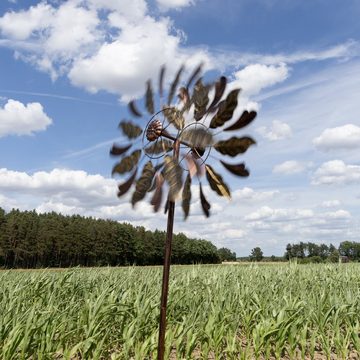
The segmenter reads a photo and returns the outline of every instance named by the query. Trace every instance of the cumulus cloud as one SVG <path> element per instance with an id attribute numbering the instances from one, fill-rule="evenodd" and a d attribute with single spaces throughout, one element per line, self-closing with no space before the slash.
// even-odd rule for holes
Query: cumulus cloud
<path id="1" fill-rule="evenodd" d="M 49 172 L 40 171 L 30 175 L 24 172 L 14 171 L 3 168 L 0 171 L 0 189 L 4 191 L 13 192 L 30 195 L 36 195 L 41 198 L 47 199 L 47 202 L 54 203 L 59 203 L 60 201 L 67 206 L 87 207 L 102 206 L 116 203 L 116 199 L 114 196 L 116 193 L 116 182 L 112 179 L 107 179 L 99 175 L 90 175 L 83 171 L 78 170 L 56 169 Z"/>
<path id="2" fill-rule="evenodd" d="M 246 222 L 247 221 L 269 220 L 276 221 L 291 221 L 295 220 L 311 218 L 314 214 L 313 210 L 309 209 L 288 209 L 282 208 L 276 209 L 266 206 L 264 206 L 257 210 L 251 213 L 245 217 Z"/>
<path id="3" fill-rule="evenodd" d="M 85 171 L 80 170 L 58 169 L 57 168 L 50 171 L 40 171 L 30 174 L 25 172 L 15 171 L 4 168 L 0 168 L 0 192 L 4 194 L 4 199 L 0 198 L 0 206 L 6 200 L 8 203 L 17 204 L 20 209 L 31 209 L 35 208 L 38 212 L 49 212 L 53 211 L 65 214 L 77 214 L 102 218 L 108 218 L 125 221 L 141 221 L 148 218 L 150 219 L 154 217 L 153 209 L 148 203 L 142 202 L 136 205 L 136 211 L 132 210 L 132 207 L 127 196 L 120 202 L 116 195 L 117 191 L 117 180 L 104 177 L 98 174 L 89 174 Z M 154 225 L 149 224 L 152 229 Z M 9 205 L 4 208 L 9 209 Z"/>
<path id="4" fill-rule="evenodd" d="M 313 143 L 318 149 L 326 151 L 342 149 L 353 149 L 360 148 L 360 127 L 352 124 L 348 124 L 338 127 L 325 129 L 321 135 L 313 140 Z"/>
<path id="5" fill-rule="evenodd" d="M 186 48 L 182 45 L 185 39 L 184 33 L 174 28 L 169 18 L 163 17 L 156 19 L 149 14 L 145 0 L 107 0 L 70 0 L 62 2 L 57 6 L 42 2 L 25 10 L 7 12 L 0 19 L 0 30 L 5 39 L 1 40 L 3 45 L 14 47 L 18 58 L 31 63 L 40 70 L 48 73 L 54 79 L 61 75 L 67 75 L 73 84 L 93 92 L 104 90 L 126 98 L 139 95 L 143 91 L 144 81 L 158 71 L 161 64 L 170 63 L 167 74 L 170 78 L 181 63 L 185 62 L 192 66 L 200 61 L 211 62 L 206 50 Z M 191 1 L 164 1 L 169 6 L 184 6 L 192 2 Z"/>
<path id="6" fill-rule="evenodd" d="M 180 64 L 187 59 L 187 63 L 194 63 L 207 58 L 206 53 L 196 52 L 190 54 L 181 48 L 181 36 L 177 34 L 171 34 L 172 23 L 167 19 L 157 21 L 146 15 L 139 23 L 133 23 L 122 20 L 116 25 L 123 30 L 114 41 L 103 44 L 93 56 L 75 61 L 68 75 L 74 85 L 86 88 L 89 92 L 95 92 L 102 90 L 118 94 L 123 94 L 123 99 L 127 100 L 132 96 L 136 96 L 143 93 L 144 80 L 158 73 L 159 66 L 163 63 L 171 64 L 166 77 L 170 78 Z"/>
<path id="7" fill-rule="evenodd" d="M 278 174 L 283 174 L 288 175 L 295 174 L 303 172 L 306 168 L 307 166 L 305 163 L 293 160 L 289 160 L 277 165 L 273 168 L 273 173 Z"/>
<path id="8" fill-rule="evenodd" d="M 0 107 L 0 137 L 11 135 L 30 135 L 36 132 L 45 130 L 52 122 L 51 118 L 48 117 L 44 111 L 42 105 L 39 103 L 29 103 L 25 105 L 18 101 L 9 99 L 4 107 Z"/>
<path id="9" fill-rule="evenodd" d="M 280 63 L 279 65 L 275 65 L 253 64 L 249 65 L 242 69 L 234 73 L 234 81 L 231 83 L 235 86 L 239 86 L 242 90 L 244 94 L 248 95 L 256 95 L 263 89 L 274 85 L 285 80 L 288 76 L 289 70 L 285 63 Z"/>
<path id="10" fill-rule="evenodd" d="M 341 205 L 341 202 L 338 200 L 329 200 L 322 202 L 321 206 L 327 208 L 332 207 L 336 207 Z"/>
<path id="11" fill-rule="evenodd" d="M 315 172 L 312 180 L 312 184 L 316 185 L 327 184 L 327 185 L 336 184 L 340 185 L 343 184 L 360 183 L 360 165 L 349 165 L 345 164 L 343 160 L 334 160 L 323 163 Z"/>
<path id="12" fill-rule="evenodd" d="M 271 127 L 261 126 L 263 127 L 258 127 L 256 130 L 260 135 L 267 139 L 271 141 L 275 141 L 284 139 L 288 138 L 292 136 L 292 131 L 290 126 L 286 123 L 276 120 L 274 120 Z"/>
<path id="13" fill-rule="evenodd" d="M 174 9 L 178 10 L 184 7 L 186 7 L 194 4 L 195 1 L 193 0 L 156 0 L 157 3 L 160 10 L 165 11 L 169 10 L 170 9 Z"/>
<path id="14" fill-rule="evenodd" d="M 233 200 L 235 201 L 239 200 L 240 201 L 246 200 L 251 202 L 256 201 L 263 201 L 272 199 L 275 196 L 280 192 L 276 190 L 268 191 L 256 191 L 253 189 L 249 187 L 244 187 L 244 188 L 233 191 L 232 196 Z"/>

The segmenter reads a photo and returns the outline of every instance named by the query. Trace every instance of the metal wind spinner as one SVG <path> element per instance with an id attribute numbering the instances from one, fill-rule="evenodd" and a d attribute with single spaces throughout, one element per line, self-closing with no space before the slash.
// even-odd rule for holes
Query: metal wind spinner
<path id="1" fill-rule="evenodd" d="M 222 99 L 226 93 L 227 79 L 223 76 L 213 84 L 204 84 L 200 76 L 201 65 L 194 70 L 184 87 L 180 85 L 180 79 L 185 67 L 180 68 L 170 86 L 165 104 L 163 103 L 165 66 L 160 69 L 158 96 L 155 100 L 151 79 L 147 81 L 144 106 L 149 115 L 147 124 L 144 129 L 132 121 L 121 121 L 119 125 L 125 136 L 129 139 L 129 143 L 121 146 L 114 144 L 110 152 L 113 156 L 122 156 L 121 160 L 113 166 L 112 175 L 132 172 L 129 178 L 119 185 L 118 197 L 122 196 L 129 191 L 134 182 L 135 190 L 132 195 L 131 202 L 133 206 L 149 193 L 153 192 L 150 202 L 157 213 L 163 202 L 164 189 L 167 188 L 167 197 L 165 203 L 165 212 L 167 212 L 170 202 L 181 200 L 185 219 L 189 216 L 191 197 L 191 185 L 194 178 L 198 181 L 201 205 L 205 216 L 209 216 L 211 206 L 207 200 L 202 187 L 202 179 L 205 175 L 211 189 L 221 196 L 231 198 L 230 190 L 220 174 L 206 162 L 212 158 L 210 154 L 213 149 L 219 155 L 225 155 L 233 158 L 246 152 L 255 142 L 250 136 L 237 137 L 233 136 L 226 140 L 216 140 L 220 132 L 232 132 L 243 128 L 252 122 L 256 116 L 256 111 L 244 111 L 238 119 L 230 125 L 225 126 L 232 118 L 238 104 L 239 89 L 233 89 Z M 236 176 L 247 177 L 250 173 L 243 162 L 232 164 L 220 159 L 222 166 Z M 142 118 L 143 114 L 133 99 L 129 104 L 129 109 L 134 118 Z M 178 101 L 174 104 L 175 93 Z M 191 92 L 191 86 L 195 84 Z"/>
<path id="2" fill-rule="evenodd" d="M 201 64 L 193 72 L 184 86 L 180 86 L 180 79 L 185 67 L 180 68 L 169 88 L 166 105 L 163 101 L 164 93 L 163 89 L 165 66 L 160 69 L 158 97 L 155 101 L 151 80 L 147 81 L 144 106 L 150 117 L 144 129 L 130 121 L 121 121 L 119 126 L 129 140 L 128 144 L 119 146 L 114 144 L 110 151 L 111 155 L 123 157 L 113 168 L 112 175 L 132 172 L 129 178 L 118 186 L 118 197 L 126 194 L 135 182 L 135 189 L 130 200 L 133 205 L 145 198 L 146 194 L 153 192 L 150 202 L 156 213 L 162 205 L 164 187 L 168 188 L 165 204 L 165 213 L 168 212 L 167 231 L 165 246 L 159 325 L 158 360 L 164 360 L 165 348 L 166 315 L 175 205 L 176 199 L 181 199 L 185 219 L 189 216 L 191 197 L 191 185 L 194 178 L 198 180 L 201 206 L 205 216 L 210 217 L 210 204 L 205 197 L 201 179 L 205 176 L 212 190 L 221 196 L 230 198 L 231 194 L 228 186 L 220 175 L 206 162 L 213 156 L 209 155 L 213 149 L 219 154 L 233 157 L 245 153 L 255 142 L 250 136 L 234 137 L 227 139 L 216 139 L 220 133 L 239 130 L 251 123 L 256 117 L 256 111 L 244 111 L 238 119 L 230 125 L 226 123 L 231 120 L 238 105 L 239 88 L 226 93 L 227 79 L 222 75 L 214 84 L 204 84 L 200 76 Z M 232 164 L 220 159 L 222 166 L 235 175 L 246 178 L 250 174 L 243 162 Z M 130 101 L 129 106 L 130 113 L 136 118 L 144 117 L 134 101 Z M 176 93 L 178 98 L 177 103 L 172 103 Z"/>

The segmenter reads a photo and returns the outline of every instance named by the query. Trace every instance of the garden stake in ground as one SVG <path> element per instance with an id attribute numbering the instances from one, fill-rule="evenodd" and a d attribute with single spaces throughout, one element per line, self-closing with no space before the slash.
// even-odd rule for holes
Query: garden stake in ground
<path id="1" fill-rule="evenodd" d="M 256 142 L 249 136 L 224 138 L 223 134 L 242 129 L 255 119 L 257 112 L 244 110 L 238 118 L 233 119 L 238 107 L 238 97 L 240 89 L 227 90 L 227 80 L 223 75 L 214 83 L 204 84 L 201 75 L 201 64 L 190 75 L 186 83 L 181 83 L 181 77 L 185 71 L 183 65 L 178 71 L 166 95 L 164 91 L 164 83 L 165 67 L 161 67 L 158 88 L 158 96 L 155 97 L 151 80 L 147 81 L 143 107 L 150 118 L 144 128 L 140 126 L 143 112 L 134 100 L 129 103 L 130 114 L 139 121 L 121 121 L 119 126 L 129 141 L 125 144 L 114 144 L 109 153 L 114 156 L 120 156 L 121 160 L 114 165 L 112 173 L 121 175 L 131 172 L 127 180 L 118 186 L 118 197 L 125 195 L 135 182 L 135 189 L 131 198 L 132 206 L 144 199 L 147 193 L 152 193 L 150 202 L 156 213 L 162 207 L 164 192 L 166 195 L 164 209 L 168 214 L 161 297 L 158 351 L 158 360 L 164 360 L 165 350 L 166 315 L 175 206 L 175 200 L 181 200 L 185 220 L 190 215 L 191 185 L 196 182 L 199 186 L 199 197 L 203 213 L 209 218 L 211 206 L 206 197 L 202 181 L 205 176 L 211 189 L 220 196 L 231 198 L 231 191 L 222 176 L 208 163 L 212 160 L 219 161 L 222 166 L 234 175 L 241 177 L 249 177 L 249 172 L 244 162 L 230 163 L 221 156 L 233 158 L 246 152 Z"/>

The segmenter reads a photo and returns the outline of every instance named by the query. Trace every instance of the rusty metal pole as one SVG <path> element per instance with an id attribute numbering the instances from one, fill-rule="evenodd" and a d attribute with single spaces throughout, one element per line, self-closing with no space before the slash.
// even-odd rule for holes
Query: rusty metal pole
<path id="1" fill-rule="evenodd" d="M 173 233 L 174 216 L 175 208 L 175 202 L 171 201 L 170 200 L 168 209 L 167 232 L 165 244 L 164 261 L 163 269 L 162 288 L 161 294 L 160 317 L 159 331 L 158 346 L 158 353 L 157 360 L 164 360 L 165 348 L 166 319 L 167 305 L 168 293 L 169 281 L 171 258 L 171 252 Z M 179 154 L 179 147 L 180 143 L 176 140 L 174 142 L 174 159 L 178 160 Z"/>

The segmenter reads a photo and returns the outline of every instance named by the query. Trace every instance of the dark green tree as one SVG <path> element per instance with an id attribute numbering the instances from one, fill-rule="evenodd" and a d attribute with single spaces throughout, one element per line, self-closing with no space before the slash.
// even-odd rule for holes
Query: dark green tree
<path id="1" fill-rule="evenodd" d="M 230 249 L 226 248 L 223 247 L 223 248 L 218 249 L 218 253 L 220 258 L 222 262 L 225 261 L 236 261 L 236 253 L 231 251 Z"/>
<path id="2" fill-rule="evenodd" d="M 250 261 L 261 261 L 263 258 L 263 253 L 260 247 L 256 247 L 251 250 L 251 253 L 249 257 L 250 259 Z"/>

